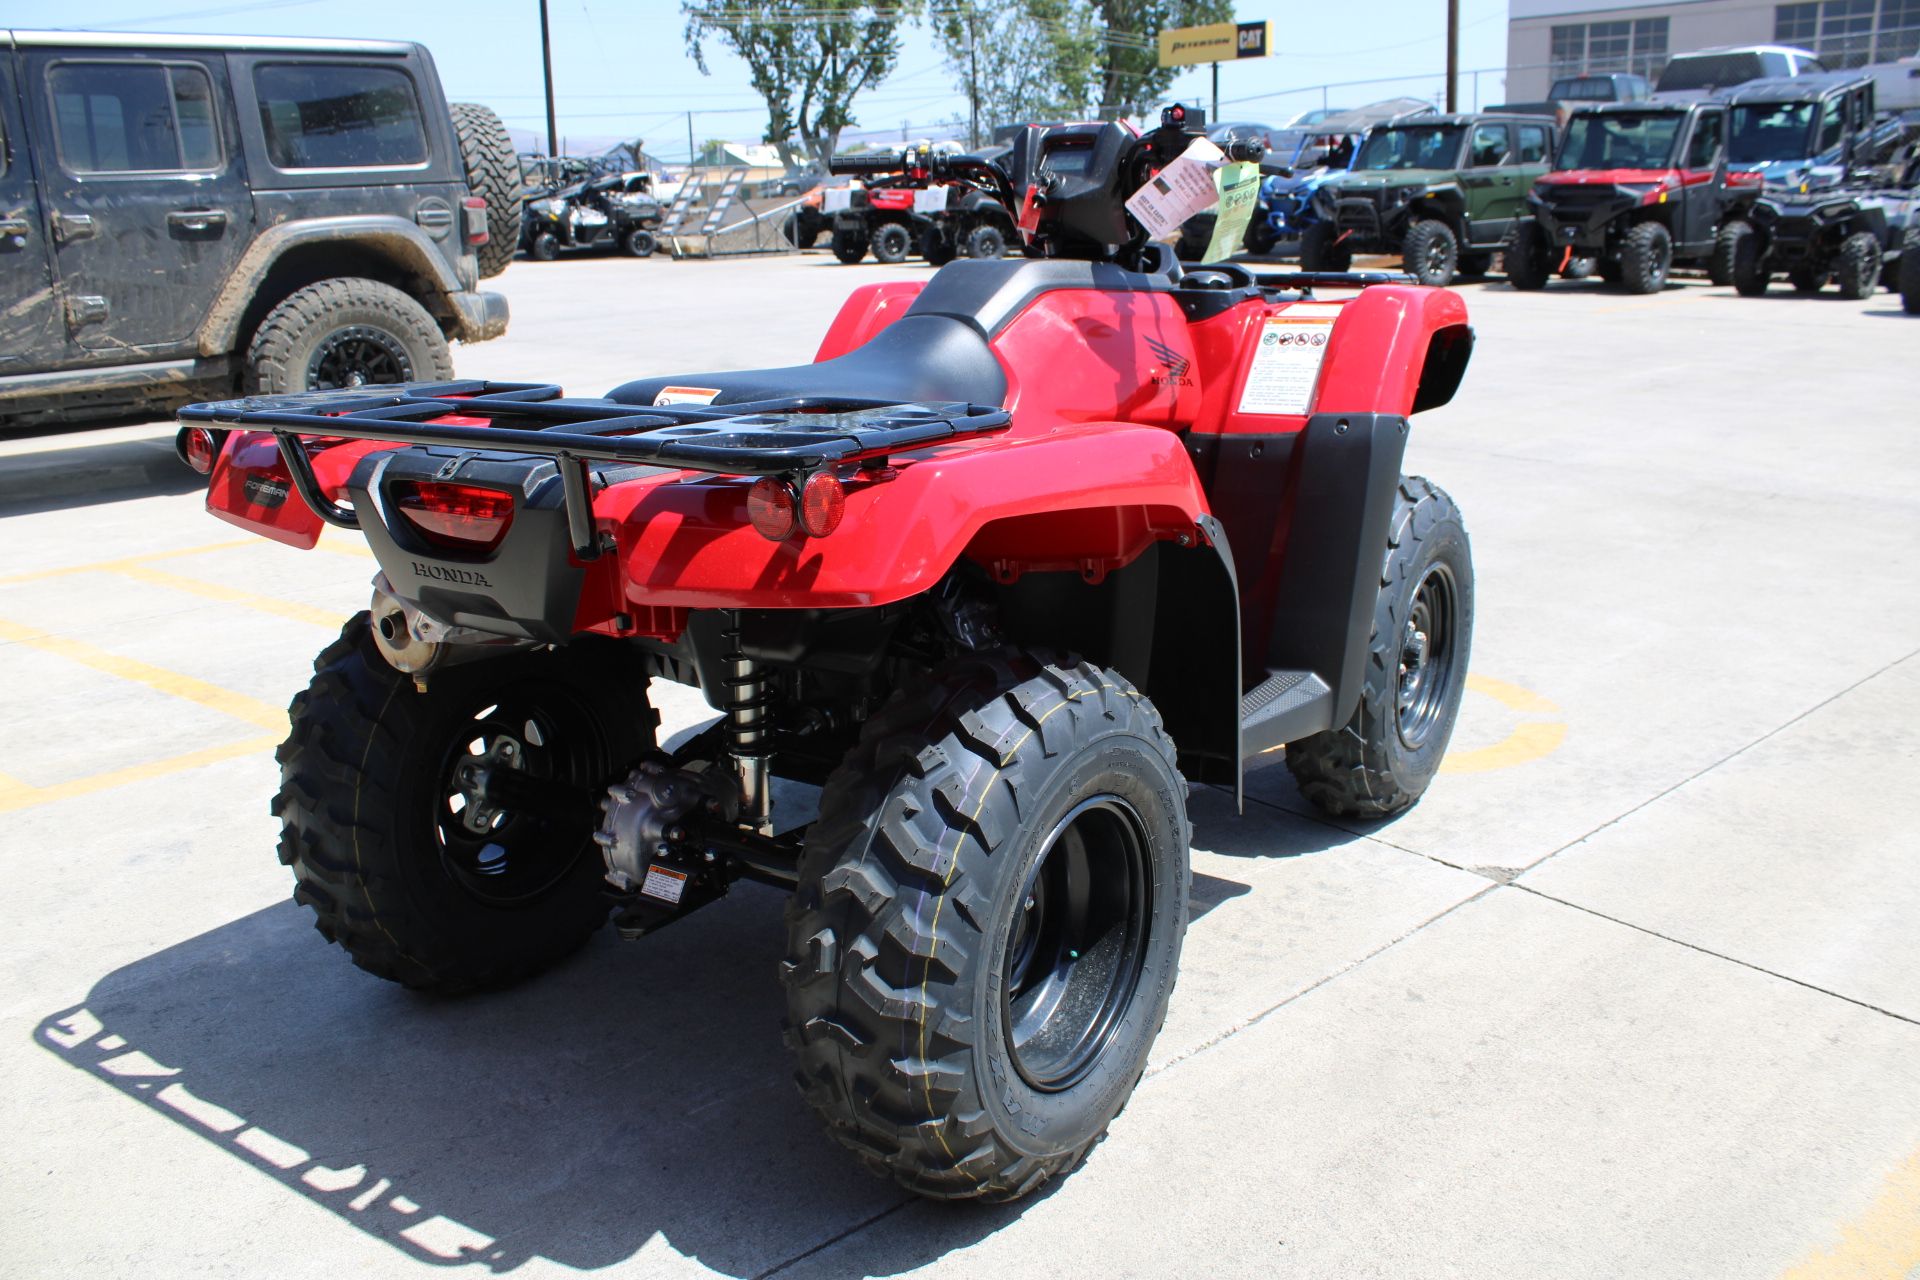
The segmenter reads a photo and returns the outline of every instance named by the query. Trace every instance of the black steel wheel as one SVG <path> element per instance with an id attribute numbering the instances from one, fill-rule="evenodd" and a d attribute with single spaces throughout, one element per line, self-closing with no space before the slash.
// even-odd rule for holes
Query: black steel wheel
<path id="1" fill-rule="evenodd" d="M 864 233 L 846 229 L 836 226 L 832 232 L 831 251 L 842 264 L 851 265 L 859 263 L 867 255 L 869 244 Z"/>
<path id="2" fill-rule="evenodd" d="M 1449 225 L 1434 219 L 1414 218 L 1407 228 L 1403 244 L 1403 266 L 1421 284 L 1438 287 L 1450 284 L 1459 269 L 1460 253 L 1457 239 Z"/>
<path id="3" fill-rule="evenodd" d="M 1846 237 L 1835 260 L 1834 274 L 1841 297 L 1851 300 L 1862 300 L 1872 296 L 1878 282 L 1883 252 L 1879 239 L 1870 231 L 1860 231 Z"/>
<path id="4" fill-rule="evenodd" d="M 620 240 L 621 251 L 626 255 L 638 258 L 645 258 L 654 254 L 657 248 L 657 238 L 652 230 L 645 228 L 633 228 L 626 232 Z"/>
<path id="5" fill-rule="evenodd" d="M 265 317 L 248 348 L 246 378 L 249 393 L 280 393 L 410 381 L 446 380 L 454 375 L 449 345 L 438 324 L 420 303 L 392 286 L 362 278 L 335 278 L 311 284 L 289 295 Z"/>
<path id="6" fill-rule="evenodd" d="M 550 231 L 541 231 L 531 238 L 528 247 L 528 256 L 535 261 L 549 262 L 555 260 L 559 252 L 559 242 L 557 236 Z"/>
<path id="7" fill-rule="evenodd" d="M 1071 1168 L 1101 1137 L 1136 1085 L 1167 1009 L 1185 927 L 1190 829 L 1173 746 L 1154 707 L 1117 672 L 1065 659 L 1011 651 L 956 660 L 895 697 L 863 727 L 861 741 L 825 785 L 788 915 L 787 1020 L 802 1092 L 833 1135 L 873 1171 L 932 1198 L 1017 1199 Z"/>
<path id="8" fill-rule="evenodd" d="M 1672 240 L 1668 229 L 1660 222 L 1646 221 L 1632 226 L 1621 238 L 1619 281 L 1628 292 L 1636 294 L 1654 294 L 1665 288 L 1672 263 Z"/>
<path id="9" fill-rule="evenodd" d="M 1473 577 L 1470 545 L 1458 508 L 1446 493 L 1421 477 L 1405 477 L 1396 496 L 1359 705 L 1347 724 L 1286 745 L 1286 762 L 1307 800 L 1338 816 L 1381 817 L 1406 809 L 1420 798 L 1438 771 L 1452 732 L 1465 687 L 1473 620 Z"/>
<path id="10" fill-rule="evenodd" d="M 899 222 L 885 222 L 873 229 L 871 240 L 871 250 L 876 261 L 885 264 L 896 264 L 904 261 L 913 248 L 912 237 L 907 227 Z"/>
<path id="11" fill-rule="evenodd" d="M 994 260 L 1004 256 L 1008 247 L 1006 234 L 998 227 L 989 224 L 976 227 L 968 234 L 965 247 L 967 256 L 977 259 Z"/>
<path id="12" fill-rule="evenodd" d="M 592 838 L 600 791 L 653 743 L 657 719 L 647 702 L 644 681 L 617 646 L 579 641 L 556 650 L 526 651 L 433 673 L 423 691 L 379 656 L 364 612 L 316 660 L 314 681 L 292 702 L 290 735 L 278 752 L 283 781 L 273 809 L 282 822 L 281 858 L 295 873 L 295 899 L 313 910 L 322 936 L 343 946 L 362 969 L 408 986 L 445 993 L 503 985 L 537 972 L 574 950 L 607 917 L 603 863 Z"/>
<path id="13" fill-rule="evenodd" d="M 1538 223 L 1529 218 L 1517 221 L 1509 233 L 1503 256 L 1503 264 L 1509 284 L 1517 290 L 1536 291 L 1544 288 L 1550 278 L 1552 267 L 1550 259 L 1551 247 Z"/>

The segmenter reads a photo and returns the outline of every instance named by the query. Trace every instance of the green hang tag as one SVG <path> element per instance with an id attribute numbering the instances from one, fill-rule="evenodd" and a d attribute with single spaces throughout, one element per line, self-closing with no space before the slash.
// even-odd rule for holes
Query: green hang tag
<path id="1" fill-rule="evenodd" d="M 1258 164 L 1248 162 L 1223 164 L 1215 172 L 1214 177 L 1219 200 L 1214 232 L 1202 262 L 1224 261 L 1240 249 L 1257 200 L 1261 179 Z"/>

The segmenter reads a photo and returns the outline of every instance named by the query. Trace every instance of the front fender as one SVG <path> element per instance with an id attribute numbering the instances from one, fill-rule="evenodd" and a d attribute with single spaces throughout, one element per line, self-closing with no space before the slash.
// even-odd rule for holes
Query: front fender
<path id="1" fill-rule="evenodd" d="M 877 479 L 848 478 L 844 521 L 830 536 L 769 541 L 750 527 L 746 507 L 749 481 L 706 476 L 650 485 L 617 486 L 603 494 L 595 510 L 616 537 L 627 597 L 638 607 L 731 608 L 854 608 L 888 604 L 928 591 L 965 555 L 1005 582 L 1034 571 L 1070 569 L 1093 581 L 1136 558 L 1157 539 L 1193 538 L 1208 506 L 1180 438 L 1160 428 L 1114 423 L 1070 425 L 1044 435 L 960 444 L 899 464 Z"/>

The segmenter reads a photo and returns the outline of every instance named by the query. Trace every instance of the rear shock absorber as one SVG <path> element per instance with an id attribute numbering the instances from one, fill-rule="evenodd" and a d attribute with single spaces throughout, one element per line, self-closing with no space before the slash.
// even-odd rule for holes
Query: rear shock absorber
<path id="1" fill-rule="evenodd" d="M 770 689 L 762 666 L 744 653 L 741 647 L 741 621 L 739 611 L 730 613 L 728 630 L 723 634 L 728 642 L 723 680 L 729 751 L 740 782 L 743 818 L 762 834 L 771 828 L 771 803 L 769 761 L 771 752 Z"/>

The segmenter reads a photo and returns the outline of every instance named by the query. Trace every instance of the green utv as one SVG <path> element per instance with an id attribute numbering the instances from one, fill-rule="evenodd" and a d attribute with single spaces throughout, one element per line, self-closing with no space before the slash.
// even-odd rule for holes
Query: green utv
<path id="1" fill-rule="evenodd" d="M 1403 257 L 1406 270 L 1424 284 L 1444 287 L 1457 276 L 1484 275 L 1516 219 L 1523 215 L 1528 191 L 1550 164 L 1555 125 L 1551 117 L 1482 113 L 1421 117 L 1372 129 L 1347 172 L 1327 181 L 1314 196 L 1318 220 L 1308 227 L 1301 244 L 1301 266 L 1306 271 L 1345 271 L 1356 254 L 1389 254 Z"/>

